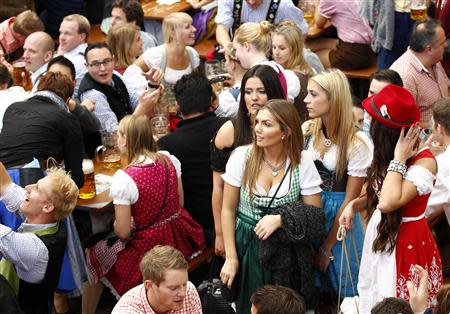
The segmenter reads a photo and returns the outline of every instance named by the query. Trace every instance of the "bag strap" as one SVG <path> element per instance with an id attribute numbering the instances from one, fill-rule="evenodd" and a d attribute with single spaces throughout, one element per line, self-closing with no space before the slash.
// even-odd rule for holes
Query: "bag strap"
<path id="1" fill-rule="evenodd" d="M 234 33 L 239 27 L 241 23 L 241 13 L 243 4 L 243 0 L 234 0 L 233 9 L 233 24 L 231 30 L 231 38 L 233 37 Z"/>
<path id="2" fill-rule="evenodd" d="M 279 6 L 279 2 L 282 2 L 279 0 L 272 0 L 269 7 L 266 18 L 266 21 L 271 22 L 269 23 L 274 24 L 274 21 L 276 17 Z"/>
<path id="3" fill-rule="evenodd" d="M 146 229 L 154 224 L 159 218 L 162 214 L 167 202 L 167 198 L 169 186 L 169 182 L 168 173 L 169 171 L 167 161 L 165 156 L 163 160 L 163 161 L 165 169 L 165 192 L 163 202 L 160 211 L 156 217 L 148 224 L 142 227 L 138 227 L 131 231 L 132 234 L 142 230 Z"/>
<path id="4" fill-rule="evenodd" d="M 290 163 L 288 167 L 285 172 L 283 177 L 279 184 L 279 185 L 276 190 L 267 208 L 267 209 L 271 209 L 270 208 L 277 194 L 280 189 L 282 184 L 290 169 L 292 164 Z"/>

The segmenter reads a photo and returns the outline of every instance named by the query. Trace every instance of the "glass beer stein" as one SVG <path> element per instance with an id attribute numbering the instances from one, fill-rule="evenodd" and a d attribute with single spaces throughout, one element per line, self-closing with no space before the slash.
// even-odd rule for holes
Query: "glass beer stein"
<path id="1" fill-rule="evenodd" d="M 96 194 L 95 176 L 94 169 L 94 164 L 92 160 L 90 159 L 83 159 L 82 164 L 82 168 L 84 176 L 84 183 L 82 187 L 80 188 L 79 193 L 79 198 L 82 199 L 89 199 L 93 198 Z"/>
<path id="2" fill-rule="evenodd" d="M 411 19 L 416 20 L 422 20 L 427 18 L 427 11 L 426 0 L 412 0 L 410 9 Z"/>
<path id="3" fill-rule="evenodd" d="M 117 142 L 117 134 L 114 132 L 105 133 L 101 134 L 101 139 L 102 145 L 97 148 L 95 153 L 97 161 L 101 162 L 105 168 L 112 169 L 121 168 L 121 157 L 119 148 Z"/>
<path id="4" fill-rule="evenodd" d="M 14 85 L 17 86 L 21 86 L 27 91 L 31 91 L 33 86 L 32 85 L 30 74 L 26 69 L 25 66 L 25 62 L 21 61 L 20 61 L 13 63 L 13 75 Z"/>

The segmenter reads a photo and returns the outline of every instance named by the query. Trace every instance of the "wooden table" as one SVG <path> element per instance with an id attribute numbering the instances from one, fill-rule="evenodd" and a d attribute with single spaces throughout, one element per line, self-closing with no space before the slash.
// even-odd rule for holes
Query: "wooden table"
<path id="1" fill-rule="evenodd" d="M 110 206 L 112 206 L 112 200 L 109 196 L 109 189 L 108 189 L 98 194 L 94 197 L 90 199 L 78 199 L 77 203 L 77 207 L 81 207 L 81 208 L 89 210 L 93 210 L 96 212 L 101 212 L 105 210 Z M 102 174 L 110 176 L 113 176 L 118 169 L 111 169 L 103 167 L 102 163 L 94 161 L 94 168 L 95 174 Z"/>
<path id="2" fill-rule="evenodd" d="M 193 7 L 185 0 L 182 0 L 178 2 L 171 5 L 166 5 L 158 4 L 156 0 L 141 0 L 142 7 L 144 12 L 144 19 L 163 20 L 167 16 L 172 13 L 177 12 L 184 12 L 188 10 Z"/>

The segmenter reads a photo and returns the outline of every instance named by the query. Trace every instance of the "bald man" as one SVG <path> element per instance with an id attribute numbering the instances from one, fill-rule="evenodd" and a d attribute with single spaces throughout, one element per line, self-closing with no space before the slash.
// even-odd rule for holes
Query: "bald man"
<path id="1" fill-rule="evenodd" d="M 25 65 L 26 69 L 32 73 L 31 77 L 33 86 L 37 83 L 39 77 L 46 71 L 48 62 L 52 59 L 55 48 L 54 42 L 50 35 L 44 32 L 34 32 L 27 37 L 23 46 L 24 50 L 23 58 L 25 61 Z"/>

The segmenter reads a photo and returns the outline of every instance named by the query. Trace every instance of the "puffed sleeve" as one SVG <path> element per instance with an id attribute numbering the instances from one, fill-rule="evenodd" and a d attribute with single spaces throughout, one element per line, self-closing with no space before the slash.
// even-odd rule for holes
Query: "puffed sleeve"
<path id="1" fill-rule="evenodd" d="M 193 57 L 193 61 L 194 69 L 191 70 L 193 70 L 197 69 L 199 67 L 200 63 L 200 58 L 198 52 L 192 47 L 188 46 L 187 49 L 189 49 L 191 52 Z"/>
<path id="2" fill-rule="evenodd" d="M 404 179 L 409 181 L 415 185 L 417 189 L 418 195 L 425 195 L 429 193 L 433 190 L 434 181 L 436 178 L 429 170 L 424 167 L 420 165 L 414 165 L 409 167 L 404 177 Z"/>
<path id="3" fill-rule="evenodd" d="M 182 172 L 181 171 L 181 163 L 177 157 L 171 154 L 167 151 L 163 150 L 161 150 L 157 152 L 165 155 L 168 156 L 171 160 L 176 170 L 177 176 L 178 178 L 181 177 Z"/>
<path id="4" fill-rule="evenodd" d="M 157 67 L 161 68 L 162 64 L 162 59 L 164 52 L 165 48 L 164 44 L 160 46 L 154 47 L 146 50 L 142 55 L 143 60 L 148 67 L 150 68 L 153 66 L 157 66 Z"/>
<path id="5" fill-rule="evenodd" d="M 302 151 L 301 157 L 301 161 L 299 167 L 299 177 L 301 192 L 302 195 L 311 195 L 322 192 L 322 189 L 320 187 L 322 181 L 314 163 L 311 155 L 309 151 Z"/>
<path id="6" fill-rule="evenodd" d="M 113 200 L 113 203 L 117 205 L 132 205 L 137 201 L 139 197 L 139 193 L 136 185 L 132 178 L 126 173 L 122 170 L 119 169 L 113 176 L 112 183 L 110 189 L 110 196 Z"/>
<path id="7" fill-rule="evenodd" d="M 246 145 L 247 146 L 242 146 L 235 149 L 231 155 L 227 163 L 225 172 L 222 176 L 223 180 L 227 183 L 233 186 L 237 187 L 241 186 L 247 158 L 246 157 L 247 152 L 250 146 Z"/>
<path id="8" fill-rule="evenodd" d="M 354 143 L 349 152 L 348 157 L 348 161 L 347 172 L 349 176 L 358 177 L 367 177 L 367 168 L 371 165 L 373 158 L 373 145 L 372 143 L 365 133 L 360 131 L 356 135 L 358 138 Z"/>

